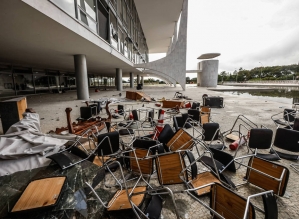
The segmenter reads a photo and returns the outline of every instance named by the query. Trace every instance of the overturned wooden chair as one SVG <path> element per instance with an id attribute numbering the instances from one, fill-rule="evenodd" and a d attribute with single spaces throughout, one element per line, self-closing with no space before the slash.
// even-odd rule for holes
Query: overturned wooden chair
<path id="1" fill-rule="evenodd" d="M 289 169 L 283 166 L 263 159 L 253 156 L 252 156 L 249 161 L 247 167 L 246 175 L 244 179 L 246 182 L 242 184 L 238 185 L 239 186 L 249 183 L 261 188 L 265 190 L 273 190 L 273 193 L 278 196 L 283 196 L 285 193 L 288 182 L 289 176 Z"/>
<path id="2" fill-rule="evenodd" d="M 183 183 L 189 188 L 195 188 L 207 184 L 217 182 L 221 183 L 219 178 L 216 173 L 212 171 L 208 171 L 198 172 L 196 161 L 199 159 L 195 159 L 192 152 L 188 150 L 185 151 L 179 151 L 166 153 L 158 155 L 155 160 L 157 170 L 158 180 L 161 186 L 177 184 L 181 184 Z M 199 196 L 209 193 L 209 188 L 204 188 L 195 192 Z M 185 156 L 187 160 L 184 159 Z M 180 192 L 179 190 L 175 192 Z"/>
<path id="3" fill-rule="evenodd" d="M 250 196 L 246 199 L 230 190 L 219 184 L 215 183 L 215 184 L 211 186 L 210 201 L 210 206 L 213 211 L 210 213 L 217 218 L 238 219 L 248 218 L 252 219 L 256 218 L 255 209 L 257 209 L 265 214 L 266 219 L 278 219 L 278 212 L 277 205 L 275 197 L 272 193 L 272 191 L 268 191 L 256 194 Z M 258 208 L 251 203 L 251 199 L 262 195 L 264 207 L 264 210 Z M 215 211 L 218 215 L 213 212 Z"/>
<path id="4" fill-rule="evenodd" d="M 273 191 L 267 191 L 248 196 L 247 199 L 243 197 L 224 186 L 218 183 L 212 183 L 192 189 L 192 191 L 199 189 L 203 189 L 206 187 L 210 187 L 210 202 L 209 204 L 204 201 L 189 191 L 187 191 L 189 195 L 210 211 L 212 218 L 229 219 L 255 219 L 256 215 L 255 210 L 259 211 L 259 212 L 264 214 L 265 219 L 278 219 L 278 210 L 276 201 L 276 197 L 274 196 Z M 261 207 L 252 204 L 251 200 L 257 197 L 262 197 L 263 209 Z"/>
<path id="5" fill-rule="evenodd" d="M 194 146 L 195 142 L 192 136 L 184 130 L 183 129 L 179 129 L 169 141 L 166 145 L 169 149 L 170 151 L 185 150 L 192 148 Z"/>

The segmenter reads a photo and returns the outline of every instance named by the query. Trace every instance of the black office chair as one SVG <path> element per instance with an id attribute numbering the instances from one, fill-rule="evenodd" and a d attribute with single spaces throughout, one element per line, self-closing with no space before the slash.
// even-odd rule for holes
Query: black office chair
<path id="1" fill-rule="evenodd" d="M 165 124 L 163 129 L 159 135 L 158 137 L 158 141 L 163 144 L 165 151 L 169 151 L 169 147 L 166 146 L 166 145 L 171 139 L 174 135 L 175 133 L 169 124 Z"/>
<path id="2" fill-rule="evenodd" d="M 258 149 L 270 149 L 272 144 L 272 140 L 273 132 L 271 129 L 261 128 L 254 128 L 250 130 L 250 132 L 247 145 L 249 149 L 254 149 L 255 156 L 262 158 L 267 160 L 276 161 L 280 159 L 276 154 L 266 154 L 258 153 Z"/>
<path id="3" fill-rule="evenodd" d="M 275 154 L 282 158 L 290 160 L 295 160 L 295 161 L 299 160 L 299 155 L 294 153 L 299 152 L 299 131 L 293 130 L 292 129 L 278 128 L 276 131 L 274 142 L 272 145 L 270 152 Z M 283 152 L 276 150 L 276 148 L 286 151 L 295 152 L 291 154 Z"/>
<path id="4" fill-rule="evenodd" d="M 203 134 L 202 138 L 209 148 L 212 148 L 222 150 L 226 148 L 222 133 L 221 133 L 219 124 L 217 123 L 204 123 L 202 126 L 203 130 Z"/>

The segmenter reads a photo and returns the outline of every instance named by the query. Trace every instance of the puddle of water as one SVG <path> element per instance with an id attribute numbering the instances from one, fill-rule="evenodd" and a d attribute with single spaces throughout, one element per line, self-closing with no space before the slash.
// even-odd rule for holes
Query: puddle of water
<path id="1" fill-rule="evenodd" d="M 234 95 L 247 97 L 254 96 L 258 98 L 258 99 L 271 100 L 273 101 L 285 103 L 292 104 L 294 99 L 294 102 L 299 102 L 299 89 L 285 88 L 284 89 L 264 90 L 244 91 L 222 91 L 222 93 L 224 93 Z"/>

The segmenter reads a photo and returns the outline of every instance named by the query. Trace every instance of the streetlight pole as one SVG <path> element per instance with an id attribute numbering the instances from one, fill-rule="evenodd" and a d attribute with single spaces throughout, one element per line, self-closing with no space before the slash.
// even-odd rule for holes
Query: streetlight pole
<path id="1" fill-rule="evenodd" d="M 261 64 L 261 66 L 260 79 L 261 82 L 262 69 L 263 65 L 260 61 L 259 63 Z"/>

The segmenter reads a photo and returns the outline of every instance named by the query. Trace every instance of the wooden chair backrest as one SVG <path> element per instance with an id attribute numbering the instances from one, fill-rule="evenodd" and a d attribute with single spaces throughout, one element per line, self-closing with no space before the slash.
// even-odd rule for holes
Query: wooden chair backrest
<path id="1" fill-rule="evenodd" d="M 239 219 L 243 218 L 245 212 L 246 204 L 247 200 L 230 190 L 226 188 L 219 184 L 215 183 L 215 184 L 211 186 L 210 201 L 210 207 L 225 218 L 234 219 Z M 253 219 L 255 218 L 255 213 L 253 205 L 250 203 L 248 218 Z"/>
<path id="2" fill-rule="evenodd" d="M 194 142 L 192 136 L 188 133 L 182 129 L 179 129 L 166 145 L 169 149 L 171 151 L 184 150 L 189 149 L 193 146 Z"/>
<path id="3" fill-rule="evenodd" d="M 266 190 L 273 190 L 273 193 L 280 196 L 283 196 L 285 192 L 289 176 L 289 170 L 285 167 L 281 165 L 265 160 L 256 157 L 252 157 L 249 161 L 248 166 L 249 166 L 255 169 L 271 176 L 278 179 L 282 176 L 283 172 L 284 169 L 285 171 L 281 182 L 273 179 L 273 178 L 263 175 L 263 174 L 248 168 L 246 174 L 246 178 L 248 182 Z"/>
<path id="4" fill-rule="evenodd" d="M 143 174 L 147 174 L 149 175 L 153 173 L 153 158 L 148 158 L 150 159 L 138 160 L 138 161 L 140 168 L 141 173 Z M 138 165 L 134 156 L 134 154 L 132 151 L 128 154 L 130 154 L 130 167 L 133 172 L 138 172 L 139 174 L 139 170 Z M 148 150 L 144 149 L 138 149 L 140 148 L 135 149 L 136 158 L 142 158 L 146 156 L 148 152 Z M 152 155 L 151 151 L 150 150 L 148 155 Z"/>
<path id="5" fill-rule="evenodd" d="M 204 106 L 203 105 L 200 109 L 200 112 L 201 124 L 209 123 L 210 119 L 211 108 Z"/>
<path id="6" fill-rule="evenodd" d="M 161 185 L 165 185 L 183 183 L 183 182 L 179 175 L 181 172 L 185 167 L 185 163 L 180 153 L 173 153 L 171 154 L 167 154 L 159 156 L 155 159 L 158 178 L 159 182 Z M 183 177 L 186 177 L 186 173 L 185 176 Z"/>
<path id="7" fill-rule="evenodd" d="M 211 108 L 204 106 L 203 105 L 200 109 L 201 114 L 207 114 L 208 112 L 208 115 L 211 111 Z"/>

